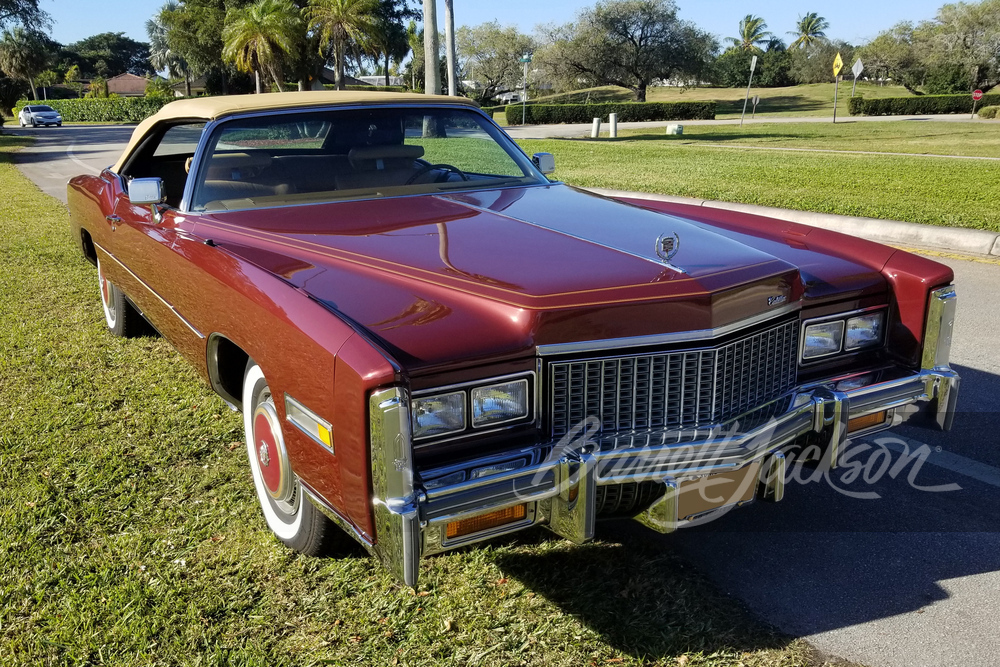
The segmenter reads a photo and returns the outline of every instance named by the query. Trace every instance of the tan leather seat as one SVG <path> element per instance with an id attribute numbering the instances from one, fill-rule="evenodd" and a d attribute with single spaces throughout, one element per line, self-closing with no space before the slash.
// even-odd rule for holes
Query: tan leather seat
<path id="1" fill-rule="evenodd" d="M 336 180 L 337 188 L 342 190 L 402 186 L 417 172 L 421 165 L 415 162 L 424 155 L 423 146 L 398 144 L 352 148 L 348 154 L 349 162 L 355 171 L 337 176 Z"/>

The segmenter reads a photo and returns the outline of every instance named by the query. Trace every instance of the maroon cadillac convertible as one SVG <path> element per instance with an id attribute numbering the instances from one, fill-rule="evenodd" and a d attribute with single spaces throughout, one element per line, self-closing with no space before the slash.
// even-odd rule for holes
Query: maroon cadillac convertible
<path id="1" fill-rule="evenodd" d="M 68 185 L 72 232 L 85 257 L 96 266 L 106 323 L 115 336 L 140 335 L 151 326 L 170 341 L 227 403 L 242 412 L 254 485 L 267 525 L 286 545 L 303 553 L 322 554 L 350 534 L 407 584 L 416 585 L 421 557 L 539 524 L 576 543 L 593 539 L 596 518 L 631 518 L 664 533 L 759 499 L 781 500 L 790 453 L 834 467 L 846 439 L 913 420 L 949 429 L 959 382 L 948 361 L 956 297 L 948 267 L 892 248 L 779 220 L 653 201 L 608 199 L 551 180 L 553 155 L 527 156 L 486 116 L 467 100 L 443 97 L 345 93 L 283 93 L 177 101 L 139 125 L 118 163 L 96 176 L 78 176 Z"/>

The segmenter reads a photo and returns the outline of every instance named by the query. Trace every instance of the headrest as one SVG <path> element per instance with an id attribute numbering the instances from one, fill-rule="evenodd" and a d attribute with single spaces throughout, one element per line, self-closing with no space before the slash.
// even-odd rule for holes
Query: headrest
<path id="1" fill-rule="evenodd" d="M 421 158 L 424 154 L 424 147 L 417 145 L 401 145 L 390 145 L 359 147 L 353 148 L 348 152 L 348 157 L 352 164 L 365 161 L 386 160 L 415 160 Z"/>

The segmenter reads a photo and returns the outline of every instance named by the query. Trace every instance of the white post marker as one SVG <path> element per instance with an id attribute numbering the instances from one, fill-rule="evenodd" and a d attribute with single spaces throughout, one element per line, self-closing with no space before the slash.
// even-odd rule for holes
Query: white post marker
<path id="1" fill-rule="evenodd" d="M 527 52 L 520 58 L 520 62 L 523 63 L 523 78 L 522 101 L 522 126 L 525 125 L 526 111 L 527 87 L 527 82 L 528 64 L 533 61 L 531 52 Z"/>
<path id="2" fill-rule="evenodd" d="M 743 110 L 741 115 L 741 119 L 740 126 L 742 127 L 748 100 L 749 100 L 749 95 L 753 76 L 757 62 L 758 56 L 754 55 L 751 60 L 750 73 L 746 95 Z"/>
<path id="3" fill-rule="evenodd" d="M 601 120 L 598 116 L 593 119 L 591 138 L 598 138 L 600 131 Z"/>
<path id="4" fill-rule="evenodd" d="M 983 91 L 977 88 L 972 95 L 973 99 L 972 116 L 973 120 L 975 117 L 975 112 L 978 101 L 982 99 L 983 95 Z"/>
<path id="5" fill-rule="evenodd" d="M 609 136 L 612 138 L 617 138 L 617 113 L 609 113 Z"/>
<path id="6" fill-rule="evenodd" d="M 840 53 L 838 51 L 833 64 L 833 71 L 835 78 L 835 95 L 833 115 L 833 122 L 836 123 L 836 118 L 840 77 L 839 74 L 843 66 L 843 61 Z"/>
<path id="7" fill-rule="evenodd" d="M 859 59 L 857 59 L 852 67 L 852 72 L 854 75 L 854 81 L 852 89 L 852 99 L 855 95 L 856 87 L 858 78 L 863 70 L 864 68 L 862 61 Z"/>

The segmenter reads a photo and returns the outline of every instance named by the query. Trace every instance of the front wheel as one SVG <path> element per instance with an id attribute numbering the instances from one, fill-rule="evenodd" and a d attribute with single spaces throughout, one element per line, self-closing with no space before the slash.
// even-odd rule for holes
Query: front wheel
<path id="1" fill-rule="evenodd" d="M 137 337 L 145 334 L 147 330 L 145 321 L 140 313 L 129 303 L 121 289 L 106 278 L 100 260 L 98 260 L 98 275 L 101 300 L 107 326 L 112 334 L 119 337 Z"/>
<path id="2" fill-rule="evenodd" d="M 285 447 L 280 421 L 275 406 L 275 401 L 262 370 L 251 359 L 246 370 L 242 395 L 245 438 L 256 493 L 268 527 L 286 546 L 306 555 L 317 556 L 329 553 L 346 537 L 334 524 L 305 497 L 300 483 L 291 468 Z"/>

